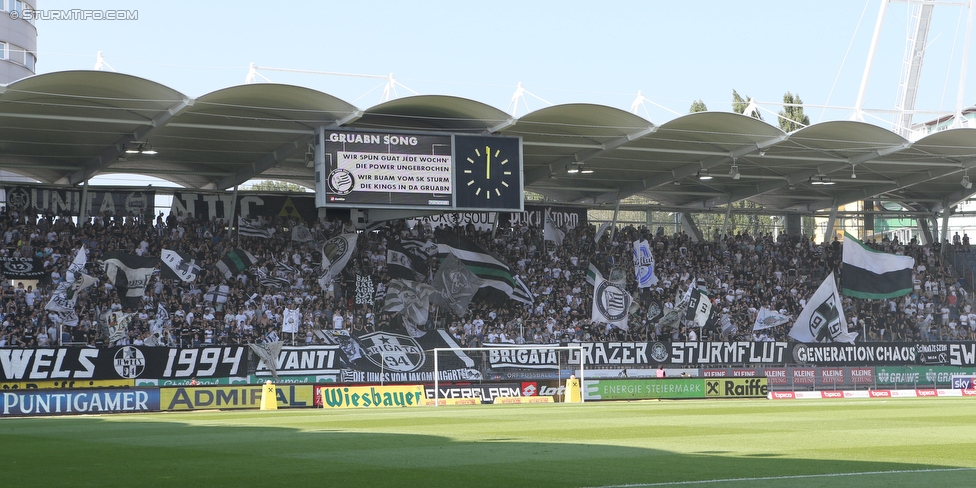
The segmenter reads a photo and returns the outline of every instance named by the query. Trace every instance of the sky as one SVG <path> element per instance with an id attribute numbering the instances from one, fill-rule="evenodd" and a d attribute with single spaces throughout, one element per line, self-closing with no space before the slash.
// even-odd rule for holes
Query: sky
<path id="1" fill-rule="evenodd" d="M 554 104 L 577 103 L 601 104 L 629 111 L 639 91 L 647 99 L 637 113 L 658 125 L 686 113 L 694 100 L 702 99 L 711 111 L 731 111 L 732 89 L 761 103 L 764 119 L 772 121 L 786 91 L 799 94 L 812 121 L 845 119 L 852 114 L 882 0 L 745 1 L 700 0 L 664 1 L 388 1 L 254 1 L 162 2 L 107 0 L 37 0 L 37 9 L 136 10 L 137 20 L 38 20 L 37 73 L 93 69 L 99 50 L 113 70 L 159 82 L 192 97 L 244 83 L 251 62 L 258 66 L 378 76 L 374 78 L 259 71 L 273 82 L 306 86 L 335 96 L 363 109 L 381 103 L 387 75 L 394 75 L 397 95 L 451 95 L 476 100 L 512 113 L 511 100 L 520 82 L 528 93 L 517 108 L 517 116 Z M 956 105 L 968 9 L 940 4 L 935 10 L 915 109 L 952 112 Z M 909 5 L 895 2 L 887 7 L 865 98 L 864 108 L 887 110 L 895 107 L 909 22 Z M 976 83 L 966 82 L 964 106 L 976 105 Z M 877 112 L 869 122 L 886 125 L 892 115 Z"/>

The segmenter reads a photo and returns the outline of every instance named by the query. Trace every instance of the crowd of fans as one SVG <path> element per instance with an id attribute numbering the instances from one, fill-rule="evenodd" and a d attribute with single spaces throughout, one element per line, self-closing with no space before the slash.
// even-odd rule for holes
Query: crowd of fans
<path id="1" fill-rule="evenodd" d="M 152 327 L 160 303 L 168 314 L 161 343 L 182 346 L 260 342 L 278 335 L 289 344 L 321 343 L 324 331 L 366 332 L 401 328 L 397 315 L 383 311 L 383 293 L 390 278 L 386 262 L 386 243 L 391 239 L 434 241 L 434 229 L 428 223 L 408 227 L 404 221 L 390 223 L 382 232 L 360 232 L 354 255 L 338 277 L 323 289 L 318 282 L 321 241 L 354 229 L 346 222 L 324 219 L 307 223 L 315 241 L 293 242 L 290 230 L 297 222 L 282 217 L 258 218 L 261 224 L 276 230 L 272 237 L 229 237 L 226 221 L 181 214 L 155 217 L 95 215 L 78 227 L 70 218 L 0 209 L 0 256 L 40 258 L 46 277 L 28 285 L 0 275 L 0 347 L 100 346 L 156 343 Z M 470 225 L 450 229 L 479 243 L 510 265 L 534 294 L 535 303 L 472 301 L 464 317 L 433 306 L 424 329 L 447 328 L 461 346 L 476 346 L 486 343 L 540 343 L 605 341 L 788 340 L 789 324 L 753 332 L 753 325 L 762 306 L 795 318 L 825 277 L 841 268 L 840 242 L 817 244 L 810 238 L 787 234 L 752 236 L 746 231 L 696 242 L 686 234 L 629 226 L 597 236 L 594 224 L 567 230 L 561 246 L 543 240 L 543 229 L 526 225 L 483 232 Z M 859 333 L 858 341 L 975 340 L 976 316 L 967 293 L 944 258 L 939 246 L 885 240 L 868 244 L 882 251 L 912 256 L 916 261 L 914 292 L 891 300 L 843 299 L 850 331 Z M 124 338 L 107 341 L 103 313 L 123 309 L 115 289 L 98 268 L 99 257 L 111 250 L 146 256 L 159 256 L 164 248 L 191 254 L 203 268 L 193 283 L 155 277 L 148 286 L 140 308 L 135 309 Z M 593 287 L 586 282 L 586 272 L 591 260 L 602 268 L 623 270 L 635 298 L 626 329 L 591 321 Z M 44 309 L 77 249 L 87 249 L 87 272 L 100 281 L 82 293 L 77 303 L 78 326 L 61 325 Z M 666 326 L 646 313 L 651 303 L 671 308 L 691 285 L 707 289 L 718 319 L 732 327 L 697 327 L 686 321 Z M 638 291 L 633 270 L 632 242 L 647 239 L 654 252 L 658 284 Z M 213 265 L 231 249 L 246 248 L 259 262 L 228 281 Z M 301 325 L 298 334 L 281 333 L 284 308 L 300 309 Z M 356 276 L 368 276 L 378 287 L 371 298 L 356 292 Z M 207 292 L 222 284 L 229 288 L 224 301 Z M 425 256 L 433 277 L 439 259 L 432 253 Z M 262 275 L 280 278 L 275 285 L 262 281 Z"/>

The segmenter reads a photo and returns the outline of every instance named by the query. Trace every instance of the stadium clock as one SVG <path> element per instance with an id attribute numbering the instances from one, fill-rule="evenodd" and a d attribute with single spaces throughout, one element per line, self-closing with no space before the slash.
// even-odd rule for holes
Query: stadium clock
<path id="1" fill-rule="evenodd" d="M 460 208 L 521 211 L 523 198 L 521 152 L 520 139 L 507 137 L 463 136 L 457 135 L 455 139 L 456 182 L 457 192 L 456 206 Z"/>

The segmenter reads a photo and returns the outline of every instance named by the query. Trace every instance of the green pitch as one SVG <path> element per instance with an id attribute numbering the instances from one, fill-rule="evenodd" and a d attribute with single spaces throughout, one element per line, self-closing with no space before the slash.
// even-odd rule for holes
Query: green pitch
<path id="1" fill-rule="evenodd" d="M 252 486 L 465 487 L 550 486 L 827 487 L 976 486 L 976 400 L 934 399 L 795 401 L 690 401 L 451 407 L 329 411 L 314 409 L 268 411 L 202 412 L 8 419 L 0 419 L 0 478 L 5 486 Z"/>

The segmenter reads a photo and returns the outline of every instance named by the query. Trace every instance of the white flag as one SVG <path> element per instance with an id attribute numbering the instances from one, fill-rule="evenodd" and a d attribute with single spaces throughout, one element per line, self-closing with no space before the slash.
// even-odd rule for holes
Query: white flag
<path id="1" fill-rule="evenodd" d="M 765 307 L 762 307 L 759 311 L 753 329 L 755 331 L 767 329 L 788 323 L 791 319 L 791 317 Z"/>
<path id="2" fill-rule="evenodd" d="M 708 296 L 698 288 L 693 288 L 685 318 L 694 322 L 696 326 L 701 327 L 705 326 L 711 316 L 712 304 Z"/>
<path id="3" fill-rule="evenodd" d="M 565 236 L 565 232 L 558 228 L 552 220 L 552 219 L 547 216 L 544 226 L 544 240 L 549 241 L 553 241 L 557 246 L 561 246 Z"/>
<path id="4" fill-rule="evenodd" d="M 632 299 L 631 295 L 624 290 L 622 285 L 617 284 L 603 278 L 602 274 L 597 271 L 594 281 L 594 295 L 592 305 L 592 321 L 610 324 L 623 330 L 629 330 L 628 315 Z"/>
<path id="5" fill-rule="evenodd" d="M 318 281 L 323 290 L 334 277 L 338 275 L 347 264 L 355 249 L 358 235 L 354 233 L 347 233 L 330 239 L 324 243 L 321 250 L 322 260 Z"/>
<path id="6" fill-rule="evenodd" d="M 315 239 L 310 230 L 306 225 L 302 224 L 297 224 L 292 229 L 292 241 L 301 242 L 311 242 Z"/>
<path id="7" fill-rule="evenodd" d="M 649 244 L 647 240 L 633 241 L 634 268 L 638 284 L 638 288 L 649 288 L 657 284 L 659 281 L 655 274 L 655 264 L 654 257 Z"/>
<path id="8" fill-rule="evenodd" d="M 299 309 L 294 309 L 284 308 L 282 315 L 283 316 L 282 329 L 282 333 L 296 333 L 298 332 L 301 319 L 301 314 Z"/>
<path id="9" fill-rule="evenodd" d="M 854 343 L 857 333 L 848 331 L 847 325 L 835 279 L 832 272 L 818 288 L 799 315 L 790 332 L 789 336 L 801 342 L 841 342 Z"/>
<path id="10" fill-rule="evenodd" d="M 602 224 L 598 229 L 595 235 L 594 239 L 597 244 L 603 236 L 606 231 L 610 226 L 612 222 L 608 221 Z"/>

